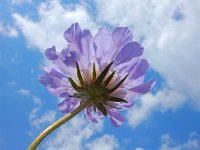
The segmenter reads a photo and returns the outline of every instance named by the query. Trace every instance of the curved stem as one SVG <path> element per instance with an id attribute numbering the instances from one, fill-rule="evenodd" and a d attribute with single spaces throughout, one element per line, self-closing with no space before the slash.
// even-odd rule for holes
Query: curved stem
<path id="1" fill-rule="evenodd" d="M 48 127 L 35 138 L 35 139 L 30 145 L 28 149 L 29 150 L 35 150 L 37 147 L 41 142 L 44 138 L 56 129 L 72 118 L 85 108 L 91 104 L 91 101 L 85 101 L 87 102 L 83 103 L 73 111 L 74 112 L 69 113 L 52 124 Z"/>

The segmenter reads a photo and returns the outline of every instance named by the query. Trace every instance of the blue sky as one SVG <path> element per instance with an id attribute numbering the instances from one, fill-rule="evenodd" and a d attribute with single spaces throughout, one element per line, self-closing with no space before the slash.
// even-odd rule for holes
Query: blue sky
<path id="1" fill-rule="evenodd" d="M 82 28 L 90 28 L 94 35 L 99 27 L 105 26 L 112 29 L 116 26 L 128 26 L 132 31 L 134 35 L 134 40 L 142 42 L 145 49 L 145 57 L 149 60 L 151 67 L 147 75 L 147 79 L 153 78 L 157 78 L 157 83 L 152 92 L 140 97 L 133 108 L 123 113 L 127 120 L 120 128 L 113 128 L 108 118 L 104 118 L 98 125 L 89 123 L 84 119 L 83 114 L 80 114 L 52 134 L 41 143 L 39 150 L 97 150 L 101 149 L 108 150 L 200 150 L 200 144 L 200 70 L 198 69 L 200 52 L 199 38 L 200 34 L 199 25 L 200 2 L 196 0 L 192 3 L 187 0 L 166 0 L 161 3 L 157 0 L 146 0 L 142 1 L 134 0 L 122 0 L 124 1 L 113 0 L 109 1 L 105 0 L 58 1 L 58 0 L 41 1 L 25 0 L 3 0 L 0 5 L 0 71 L 1 75 L 0 84 L 0 150 L 11 150 L 26 149 L 31 142 L 38 134 L 43 129 L 51 123 L 64 115 L 57 110 L 58 100 L 47 91 L 38 81 L 38 77 L 42 74 L 41 67 L 46 63 L 43 53 L 45 49 L 54 45 L 60 50 L 64 45 L 63 32 L 67 28 L 74 22 L 79 22 Z"/>

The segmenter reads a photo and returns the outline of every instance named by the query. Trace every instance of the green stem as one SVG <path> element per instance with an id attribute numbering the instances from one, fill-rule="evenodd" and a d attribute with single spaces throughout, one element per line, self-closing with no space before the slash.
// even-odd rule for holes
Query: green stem
<path id="1" fill-rule="evenodd" d="M 91 101 L 87 100 L 89 101 L 87 101 L 84 103 L 83 103 L 72 112 L 67 114 L 67 115 L 61 118 L 52 124 L 48 127 L 35 138 L 35 139 L 31 144 L 28 149 L 29 150 L 35 150 L 37 147 L 41 142 L 44 138 L 56 129 L 72 118 L 85 108 L 91 104 Z"/>

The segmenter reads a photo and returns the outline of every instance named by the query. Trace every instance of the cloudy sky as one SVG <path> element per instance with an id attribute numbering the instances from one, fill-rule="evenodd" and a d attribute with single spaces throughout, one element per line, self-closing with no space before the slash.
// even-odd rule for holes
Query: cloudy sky
<path id="1" fill-rule="evenodd" d="M 152 92 L 140 97 L 133 108 L 123 113 L 126 117 L 127 121 L 119 128 L 114 128 L 106 117 L 98 124 L 88 123 L 81 113 L 52 134 L 41 143 L 39 150 L 149 150 L 200 150 L 200 70 L 198 66 L 200 63 L 200 30 L 199 26 L 200 22 L 200 0 L 131 0 L 60 0 L 1 0 L 0 7 L 0 72 L 1 76 L 0 83 L 0 150 L 25 150 L 31 142 L 44 128 L 57 119 L 64 115 L 57 110 L 58 100 L 50 94 L 47 91 L 38 81 L 38 77 L 42 72 L 40 67 L 46 63 L 43 53 L 45 49 L 54 45 L 60 50 L 66 44 L 63 37 L 63 33 L 72 23 L 77 22 L 84 28 L 91 29 L 93 34 L 102 26 L 112 29 L 117 26 L 128 26 L 132 31 L 134 36 L 134 40 L 142 43 L 145 49 L 145 56 L 151 64 L 151 68 L 147 75 L 147 79 L 156 77 L 157 83 Z"/>

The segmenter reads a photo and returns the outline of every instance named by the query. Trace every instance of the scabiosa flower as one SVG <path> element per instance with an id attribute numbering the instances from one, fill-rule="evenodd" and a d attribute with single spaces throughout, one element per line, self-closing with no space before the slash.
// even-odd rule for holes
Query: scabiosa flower
<path id="1" fill-rule="evenodd" d="M 90 101 L 89 105 L 84 109 L 85 117 L 92 122 L 97 123 L 99 118 L 104 116 L 108 116 L 115 127 L 120 126 L 125 120 L 119 113 L 119 111 L 130 108 L 134 103 L 134 97 L 139 94 L 145 94 L 151 89 L 154 84 L 154 80 L 144 84 L 144 77 L 146 72 L 149 67 L 147 60 L 142 57 L 143 51 L 143 47 L 138 43 L 133 40 L 132 34 L 127 27 L 117 27 L 111 32 L 105 28 L 100 28 L 97 34 L 94 37 L 87 28 L 82 31 L 78 23 L 74 23 L 64 33 L 64 37 L 68 44 L 61 52 L 56 51 L 55 47 L 48 48 L 45 52 L 46 57 L 51 61 L 52 65 L 44 68 L 45 73 L 39 79 L 42 84 L 46 86 L 51 93 L 56 96 L 64 100 L 58 104 L 59 110 L 64 113 L 69 113 L 86 101 Z"/>

